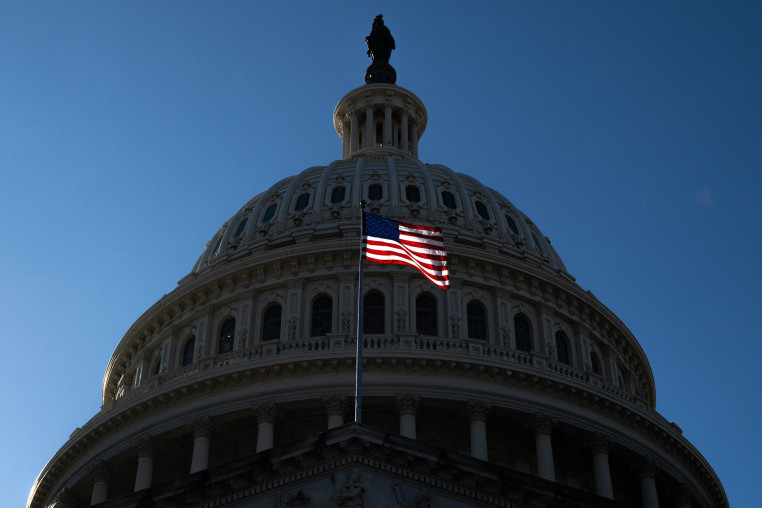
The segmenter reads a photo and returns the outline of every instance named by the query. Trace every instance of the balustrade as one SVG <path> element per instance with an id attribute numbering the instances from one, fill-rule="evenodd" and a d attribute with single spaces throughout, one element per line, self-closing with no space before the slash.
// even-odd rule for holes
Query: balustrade
<path id="1" fill-rule="evenodd" d="M 538 353 L 524 352 L 504 347 L 487 344 L 482 341 L 429 337 L 417 337 L 410 341 L 402 341 L 398 335 L 367 335 L 362 339 L 367 354 L 375 355 L 377 351 L 400 352 L 404 351 L 406 356 L 415 355 L 414 351 L 427 354 L 442 354 L 474 357 L 505 362 L 519 366 L 519 370 L 526 368 L 545 371 L 561 378 L 591 385 L 613 396 L 630 401 L 634 400 L 633 395 L 606 381 L 601 377 L 565 364 L 553 361 L 546 356 Z M 356 341 L 354 337 L 333 335 L 328 337 L 305 338 L 298 340 L 260 344 L 249 348 L 236 350 L 211 358 L 203 359 L 191 365 L 163 374 L 145 385 L 131 390 L 116 400 L 120 403 L 124 403 L 156 388 L 214 369 L 220 369 L 241 363 L 259 360 L 270 362 L 276 361 L 279 356 L 332 351 L 337 353 L 342 352 L 353 355 L 356 348 Z"/>

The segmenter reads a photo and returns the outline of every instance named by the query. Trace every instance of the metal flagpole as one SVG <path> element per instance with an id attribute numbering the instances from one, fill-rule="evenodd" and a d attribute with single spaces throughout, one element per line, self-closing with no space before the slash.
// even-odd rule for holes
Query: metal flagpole
<path id="1" fill-rule="evenodd" d="M 362 373 L 363 325 L 363 242 L 362 238 L 365 227 L 365 222 L 364 218 L 365 212 L 365 200 L 360 201 L 361 211 L 361 223 L 360 227 L 361 245 L 359 264 L 359 271 L 357 317 L 357 338 L 356 361 L 355 405 L 355 423 L 361 423 L 362 401 Z"/>

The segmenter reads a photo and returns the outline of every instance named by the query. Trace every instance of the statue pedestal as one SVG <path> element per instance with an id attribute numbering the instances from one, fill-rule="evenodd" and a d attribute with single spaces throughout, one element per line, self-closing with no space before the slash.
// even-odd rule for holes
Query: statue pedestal
<path id="1" fill-rule="evenodd" d="M 396 84 L 396 71 L 388 62 L 374 61 L 367 69 L 365 75 L 365 80 L 366 84 L 379 83 Z"/>

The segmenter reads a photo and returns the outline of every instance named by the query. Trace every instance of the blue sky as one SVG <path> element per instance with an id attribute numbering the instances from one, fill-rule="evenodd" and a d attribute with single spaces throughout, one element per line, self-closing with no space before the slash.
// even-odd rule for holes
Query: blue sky
<path id="1" fill-rule="evenodd" d="M 420 159 L 470 174 L 504 194 L 541 227 L 579 283 L 615 312 L 638 338 L 650 360 L 656 381 L 657 409 L 703 453 L 724 483 L 731 506 L 757 506 L 762 448 L 762 381 L 757 311 L 761 300 L 762 84 L 762 4 L 758 2 L 370 2 L 7 2 L 0 5 L 0 339 L 4 359 L 0 376 L 1 434 L 0 489 L 9 507 L 23 505 L 37 474 L 73 431 L 99 411 L 103 374 L 114 347 L 135 319 L 186 275 L 216 230 L 250 198 L 285 176 L 341 158 L 341 145 L 332 125 L 333 107 L 348 90 L 361 85 L 368 60 L 363 40 L 375 15 L 382 12 L 398 44 L 392 58 L 401 85 L 415 92 L 428 107 L 429 123 L 420 145 Z"/>

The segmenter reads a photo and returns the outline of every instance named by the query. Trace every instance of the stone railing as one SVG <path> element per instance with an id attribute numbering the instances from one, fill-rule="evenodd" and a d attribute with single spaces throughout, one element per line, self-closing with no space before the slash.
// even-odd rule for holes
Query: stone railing
<path id="1" fill-rule="evenodd" d="M 376 356 L 380 352 L 412 354 L 416 357 L 422 354 L 466 356 L 470 362 L 480 358 L 515 365 L 518 370 L 543 371 L 555 377 L 595 387 L 615 397 L 634 402 L 636 397 L 596 375 L 553 360 L 539 353 L 525 352 L 493 345 L 477 340 L 463 340 L 413 335 L 365 335 L 363 339 L 364 350 L 368 356 Z M 345 356 L 356 349 L 356 338 L 346 335 L 332 334 L 326 337 L 307 338 L 285 342 L 265 342 L 249 348 L 241 349 L 199 360 L 190 365 L 149 379 L 147 383 L 131 390 L 115 402 L 122 403 L 158 387 L 203 373 L 232 366 L 237 364 L 261 360 L 267 363 L 277 362 L 278 357 L 316 353 L 336 353 Z"/>

